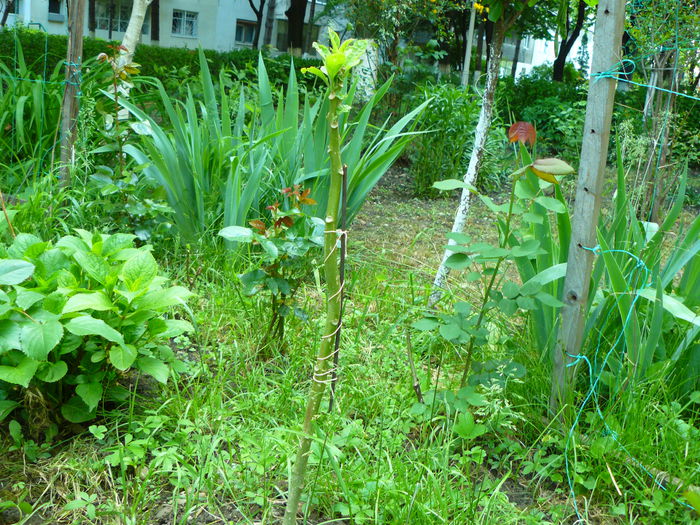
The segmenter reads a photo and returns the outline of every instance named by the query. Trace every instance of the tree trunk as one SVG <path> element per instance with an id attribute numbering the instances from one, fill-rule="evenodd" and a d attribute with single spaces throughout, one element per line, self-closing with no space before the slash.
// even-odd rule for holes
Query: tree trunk
<path id="1" fill-rule="evenodd" d="M 314 26 L 314 22 L 316 7 L 316 0 L 311 0 L 310 10 L 309 15 L 309 25 L 307 35 L 306 42 L 304 50 L 309 53 L 310 53 L 312 49 L 313 39 Z"/>
<path id="2" fill-rule="evenodd" d="M 88 31 L 90 36 L 94 38 L 95 37 L 96 23 L 96 6 L 95 4 L 96 0 L 88 0 Z"/>
<path id="3" fill-rule="evenodd" d="M 516 77 L 518 63 L 522 40 L 522 35 L 518 34 L 515 47 L 513 59 L 511 69 L 511 77 L 514 78 Z"/>
<path id="4" fill-rule="evenodd" d="M 470 82 L 469 74 L 470 75 L 471 56 L 473 41 L 476 9 L 472 6 L 470 15 L 469 26 L 465 38 L 465 50 L 461 82 L 464 87 L 468 86 Z"/>
<path id="5" fill-rule="evenodd" d="M 475 71 L 482 72 L 482 64 L 483 44 L 485 29 L 485 25 L 482 21 L 479 25 L 478 34 L 477 48 L 476 52 Z"/>
<path id="6" fill-rule="evenodd" d="M 115 0 L 109 0 L 108 11 L 108 40 L 112 40 L 113 36 L 113 28 L 112 30 L 113 25 L 115 10 Z"/>
<path id="7" fill-rule="evenodd" d="M 250 6 L 254 13 L 256 17 L 256 22 L 254 36 L 252 45 L 254 49 L 258 49 L 259 45 L 259 41 L 263 19 L 264 11 L 264 7 L 267 0 L 259 0 L 259 3 L 257 7 L 253 0 L 248 0 Z"/>
<path id="8" fill-rule="evenodd" d="M 5 10 L 0 21 L 0 27 L 4 27 L 5 26 L 10 12 L 14 10 L 14 1 L 16 0 L 8 0 L 6 6 Z"/>
<path id="9" fill-rule="evenodd" d="M 579 0 L 577 11 L 577 18 L 572 31 L 564 38 L 563 38 L 556 58 L 553 65 L 553 81 L 562 82 L 564 78 L 564 70 L 567 57 L 578 37 L 583 26 L 585 19 L 587 3 L 583 0 Z"/>
<path id="10" fill-rule="evenodd" d="M 134 53 L 141 36 L 142 29 L 147 9 L 152 0 L 133 0 L 133 4 L 129 22 L 122 41 L 122 46 L 127 49 L 121 51 L 119 62 L 121 66 L 132 62 Z"/>
<path id="11" fill-rule="evenodd" d="M 483 100 L 475 133 L 474 143 L 468 168 L 463 180 L 467 185 L 474 185 L 484 155 L 487 136 L 492 121 L 494 97 L 498 81 L 500 62 L 506 29 L 504 21 L 500 20 L 494 24 L 490 55 L 491 59 L 488 64 L 487 81 L 483 96 Z M 430 304 L 434 305 L 440 298 L 449 270 L 445 264 L 446 260 L 453 252 L 446 250 L 434 280 L 433 289 L 430 299 Z M 463 232 L 468 214 L 470 201 L 470 191 L 465 188 L 462 192 L 459 205 L 455 217 L 452 232 L 459 233 Z M 448 245 L 456 244 L 454 240 L 450 239 Z"/>
<path id="12" fill-rule="evenodd" d="M 156 45 L 159 41 L 160 29 L 160 0 L 153 0 L 151 6 L 151 43 Z"/>
<path id="13" fill-rule="evenodd" d="M 486 54 L 486 63 L 485 68 L 488 72 L 489 68 L 489 64 L 491 53 L 491 44 L 493 40 L 494 23 L 488 20 L 485 23 L 485 32 Z"/>
<path id="14" fill-rule="evenodd" d="M 306 11 L 307 0 L 291 0 L 290 7 L 285 13 L 288 20 L 288 46 L 293 54 L 300 54 L 303 46 L 303 30 Z"/>
<path id="15" fill-rule="evenodd" d="M 83 54 L 83 28 L 85 0 L 71 0 L 70 7 L 68 25 L 69 34 L 67 48 L 65 84 L 62 106 L 61 139 L 60 157 L 61 161 L 61 185 L 69 186 L 71 177 L 71 169 L 74 159 L 77 116 L 79 112 L 79 102 L 81 63 L 81 58 Z"/>
<path id="16" fill-rule="evenodd" d="M 265 25 L 265 31 L 263 41 L 263 46 L 272 44 L 272 35 L 275 17 L 276 9 L 276 0 L 269 0 L 266 20 Z"/>

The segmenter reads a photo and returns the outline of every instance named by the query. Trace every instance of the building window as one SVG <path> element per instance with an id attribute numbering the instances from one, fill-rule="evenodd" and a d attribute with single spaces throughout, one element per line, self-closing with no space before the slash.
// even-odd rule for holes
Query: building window
<path id="1" fill-rule="evenodd" d="M 196 37 L 198 33 L 197 21 L 198 17 L 198 13 L 188 11 L 173 9 L 172 30 L 172 34 L 175 35 L 190 37 Z"/>
<path id="2" fill-rule="evenodd" d="M 235 40 L 237 44 L 252 45 L 254 42 L 256 23 L 254 22 L 243 20 L 238 20 L 236 24 L 236 29 Z"/>
<path id="3" fill-rule="evenodd" d="M 111 30 L 115 32 L 126 32 L 131 14 L 132 8 L 132 2 L 129 0 L 115 0 L 113 3 L 114 10 L 111 19 Z M 96 25 L 96 29 L 103 30 L 110 30 L 110 7 L 109 3 L 100 2 L 96 4 L 96 15 L 95 19 Z M 142 34 L 148 34 L 150 18 L 147 13 L 142 28 Z"/>
<path id="4" fill-rule="evenodd" d="M 61 12 L 61 1 L 59 0 L 49 0 L 48 5 L 48 12 L 52 14 L 60 14 Z M 19 2 L 15 2 L 16 5 Z"/>

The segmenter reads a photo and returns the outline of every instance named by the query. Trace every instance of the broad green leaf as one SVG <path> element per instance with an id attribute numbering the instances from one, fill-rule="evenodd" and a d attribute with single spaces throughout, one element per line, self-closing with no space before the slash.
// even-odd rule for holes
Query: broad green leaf
<path id="1" fill-rule="evenodd" d="M 20 403 L 14 401 L 8 400 L 0 400 L 0 422 L 2 422 L 14 409 L 20 405 Z"/>
<path id="2" fill-rule="evenodd" d="M 76 251 L 73 255 L 73 257 L 85 273 L 91 278 L 103 285 L 105 285 L 110 271 L 110 268 L 106 261 L 101 257 L 91 252 Z"/>
<path id="3" fill-rule="evenodd" d="M 104 257 L 109 257 L 119 252 L 124 249 L 133 247 L 133 241 L 136 237 L 135 235 L 122 233 L 116 233 L 118 234 L 111 235 L 103 242 L 101 254 Z"/>
<path id="4" fill-rule="evenodd" d="M 219 235 L 228 241 L 243 242 L 247 243 L 253 241 L 253 230 L 249 228 L 238 226 L 228 226 L 219 231 Z"/>
<path id="5" fill-rule="evenodd" d="M 545 208 L 556 213 L 566 213 L 566 208 L 562 202 L 557 199 L 550 197 L 541 196 L 536 198 L 535 197 L 535 202 L 539 204 Z"/>
<path id="6" fill-rule="evenodd" d="M 90 293 L 80 293 L 70 297 L 63 308 L 62 313 L 64 314 L 86 310 L 105 311 L 115 308 L 113 304 L 107 296 L 101 291 Z"/>
<path id="7" fill-rule="evenodd" d="M 467 268 L 473 263 L 472 258 L 468 255 L 464 253 L 454 253 L 447 258 L 445 262 L 445 266 L 451 269 L 459 270 Z"/>
<path id="8" fill-rule="evenodd" d="M 535 298 L 544 304 L 551 307 L 556 308 L 561 308 L 565 304 L 550 294 L 540 291 L 535 296 Z"/>
<path id="9" fill-rule="evenodd" d="M 421 331 L 427 331 L 432 330 L 437 327 L 439 323 L 435 318 L 424 318 L 414 322 L 411 326 L 415 329 Z"/>
<path id="10" fill-rule="evenodd" d="M 147 288 L 157 275 L 158 267 L 153 255 L 148 251 L 142 250 L 125 262 L 119 276 L 126 286 L 132 292 Z"/>
<path id="11" fill-rule="evenodd" d="M 109 360 L 112 365 L 120 371 L 124 371 L 131 367 L 137 356 L 137 351 L 133 345 L 123 345 L 113 347 L 109 352 Z"/>
<path id="12" fill-rule="evenodd" d="M 19 284 L 33 275 L 35 269 L 34 265 L 26 261 L 18 259 L 4 259 L 0 261 L 0 285 L 14 285 Z"/>
<path id="13" fill-rule="evenodd" d="M 95 417 L 95 410 L 91 411 L 85 403 L 78 396 L 74 396 L 61 406 L 61 413 L 66 420 L 73 423 L 82 423 L 90 420 Z"/>
<path id="14" fill-rule="evenodd" d="M 193 294 L 184 287 L 176 286 L 164 289 L 150 291 L 137 300 L 136 306 L 140 309 L 160 311 L 176 305 L 186 305 L 186 299 Z"/>
<path id="15" fill-rule="evenodd" d="M 471 242 L 471 237 L 467 234 L 456 232 L 450 232 L 446 234 L 447 238 L 454 241 L 459 244 L 465 245 Z"/>
<path id="16" fill-rule="evenodd" d="M 473 406 L 483 406 L 487 404 L 487 402 L 483 395 L 475 391 L 473 386 L 467 386 L 462 388 L 457 392 L 456 396 L 458 399 L 462 399 L 466 401 Z"/>
<path id="17" fill-rule="evenodd" d="M 92 382 L 77 385 L 75 389 L 76 393 L 86 405 L 89 411 L 94 411 L 102 398 L 103 390 L 102 384 L 98 382 Z"/>
<path id="18" fill-rule="evenodd" d="M 557 179 L 553 176 L 558 175 L 566 175 L 574 172 L 574 169 L 568 164 L 560 159 L 552 158 L 535 160 L 530 166 L 531 170 L 540 178 L 548 182 L 558 184 Z"/>
<path id="19" fill-rule="evenodd" d="M 27 290 L 19 289 L 15 299 L 15 303 L 23 310 L 28 310 L 31 306 L 40 301 L 46 296 L 38 292 L 31 290 Z"/>
<path id="20" fill-rule="evenodd" d="M 0 380 L 8 383 L 20 385 L 27 388 L 36 371 L 40 363 L 28 357 L 24 356 L 19 362 L 17 366 L 12 366 L 8 365 L 0 366 Z"/>
<path id="21" fill-rule="evenodd" d="M 438 181 L 433 184 L 433 187 L 439 190 L 446 191 L 457 189 L 467 189 L 473 193 L 478 193 L 478 190 L 472 185 L 463 181 L 455 179 L 445 179 L 447 180 Z"/>
<path id="22" fill-rule="evenodd" d="M 185 320 L 175 319 L 164 320 L 159 318 L 149 320 L 149 331 L 153 336 L 157 336 L 161 338 L 172 338 L 187 332 L 192 332 L 194 329 L 191 323 Z"/>
<path id="23" fill-rule="evenodd" d="M 165 384 L 169 378 L 170 370 L 168 366 L 161 360 L 151 357 L 143 356 L 145 357 L 139 357 L 136 362 L 136 368 L 156 379 L 159 382 Z"/>
<path id="24" fill-rule="evenodd" d="M 21 347 L 20 338 L 21 328 L 22 324 L 6 319 L 4 320 L 0 320 L 0 354 L 1 352 L 13 349 L 19 350 Z"/>
<path id="25" fill-rule="evenodd" d="M 462 330 L 457 324 L 453 323 L 447 324 L 442 324 L 439 329 L 441 336 L 450 341 L 458 339 L 462 336 Z"/>
<path id="26" fill-rule="evenodd" d="M 540 247 L 540 241 L 536 239 L 529 239 L 521 244 L 512 248 L 512 252 L 513 256 L 518 257 L 533 257 L 540 254 L 545 253 Z"/>
<path id="27" fill-rule="evenodd" d="M 23 324 L 20 336 L 21 346 L 22 352 L 36 361 L 45 361 L 50 352 L 60 341 L 63 335 L 63 327 L 61 323 L 55 320 L 44 322 L 31 322 Z"/>
<path id="28" fill-rule="evenodd" d="M 503 295 L 509 299 L 514 299 L 520 292 L 520 287 L 516 284 L 508 280 L 502 287 L 502 291 Z"/>
<path id="29" fill-rule="evenodd" d="M 42 363 L 35 376 L 42 381 L 49 383 L 58 381 L 66 375 L 67 371 L 67 364 L 63 361 L 58 361 L 55 363 L 48 362 Z"/>
<path id="30" fill-rule="evenodd" d="M 467 411 L 468 412 L 460 412 L 453 429 L 456 434 L 463 439 L 468 440 L 474 439 L 486 433 L 487 429 L 486 425 L 475 423 L 472 413 Z"/>
<path id="31" fill-rule="evenodd" d="M 683 495 L 689 503 L 690 503 L 697 513 L 700 513 L 700 493 L 688 490 L 683 493 Z"/>
<path id="32" fill-rule="evenodd" d="M 567 263 L 561 263 L 545 269 L 525 282 L 521 287 L 521 293 L 524 295 L 532 295 L 538 292 L 544 285 L 559 279 L 565 277 L 567 269 Z"/>
<path id="33" fill-rule="evenodd" d="M 667 294 L 663 294 L 663 308 L 666 310 L 678 319 L 700 326 L 700 315 L 696 314 L 681 302 L 677 299 Z M 637 291 L 638 295 L 652 302 L 656 301 L 656 290 L 653 288 L 645 288 Z"/>
<path id="34" fill-rule="evenodd" d="M 102 320 L 87 315 L 74 318 L 65 324 L 65 328 L 71 333 L 78 336 L 93 335 L 98 335 L 112 342 L 120 344 L 124 344 L 123 336 L 117 331 Z"/>

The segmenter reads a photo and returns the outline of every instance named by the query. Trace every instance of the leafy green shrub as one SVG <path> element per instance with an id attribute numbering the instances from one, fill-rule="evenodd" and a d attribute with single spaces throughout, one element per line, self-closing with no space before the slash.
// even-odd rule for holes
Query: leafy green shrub
<path id="1" fill-rule="evenodd" d="M 549 155 L 555 154 L 567 160 L 577 159 L 580 153 L 581 139 L 586 109 L 586 101 L 570 102 L 564 102 L 557 97 L 535 98 L 532 103 L 522 111 L 523 120 L 534 124 L 537 130 L 540 152 Z"/>
<path id="2" fill-rule="evenodd" d="M 411 173 L 413 178 L 415 193 L 420 196 L 436 196 L 437 192 L 433 187 L 434 182 L 450 178 L 461 178 L 467 169 L 472 147 L 475 127 L 478 120 L 480 106 L 476 98 L 467 96 L 463 88 L 444 84 L 428 84 L 423 87 L 423 97 L 429 102 L 419 121 L 420 129 L 423 133 L 414 142 L 411 152 Z M 500 153 L 506 141 L 505 134 L 499 125 L 493 125 L 487 140 L 487 151 L 477 179 L 477 186 L 483 189 L 494 190 L 500 183 Z"/>
<path id="3" fill-rule="evenodd" d="M 296 186 L 280 190 L 285 199 L 282 206 L 277 202 L 267 207 L 270 213 L 269 220 L 256 219 L 249 222 L 253 229 L 237 226 L 229 226 L 221 230 L 218 234 L 230 242 L 251 243 L 257 248 L 255 252 L 257 261 L 256 268 L 239 276 L 243 285 L 243 294 L 251 296 L 265 290 L 269 291 L 272 297 L 271 306 L 271 319 L 262 344 L 276 338 L 281 344 L 284 336 L 284 322 L 291 312 L 304 320 L 307 316 L 295 303 L 294 297 L 304 278 L 308 276 L 313 269 L 310 255 L 315 251 L 319 251 L 323 246 L 325 225 L 322 219 L 306 215 L 301 210 L 304 205 L 312 205 L 316 202 L 309 197 L 310 190 Z"/>
<path id="4" fill-rule="evenodd" d="M 586 100 L 587 94 L 587 86 L 572 64 L 568 64 L 565 73 L 565 78 L 563 82 L 555 82 L 551 80 L 552 70 L 551 65 L 544 65 L 533 68 L 529 74 L 520 76 L 516 79 L 509 77 L 500 79 L 497 89 L 496 98 L 499 111 L 512 114 L 514 121 L 524 120 L 522 113 L 534 100 L 555 97 L 563 103 L 572 103 Z"/>
<path id="5" fill-rule="evenodd" d="M 437 195 L 433 186 L 434 181 L 450 178 L 459 178 L 463 172 L 469 157 L 469 146 L 478 117 L 479 107 L 477 100 L 466 96 L 462 89 L 446 84 L 428 84 L 423 89 L 423 96 L 430 101 L 419 122 L 420 129 L 424 132 L 414 143 L 412 149 L 412 162 L 410 170 L 413 178 L 415 194 L 422 196 Z"/>
<path id="6" fill-rule="evenodd" d="M 32 419 L 46 420 L 56 410 L 69 422 L 83 422 L 94 418 L 100 401 L 123 401 L 127 392 L 117 380 L 132 368 L 165 383 L 173 370 L 182 371 L 183 367 L 168 344 L 169 339 L 192 329 L 189 322 L 164 316 L 174 307 L 184 304 L 191 292 L 182 287 L 167 285 L 167 279 L 158 275 L 158 267 L 148 247 L 133 248 L 134 236 L 126 234 L 107 235 L 77 230 L 77 236 L 63 236 L 54 245 L 30 234 L 19 234 L 9 246 L 0 245 L 0 420 L 23 404 L 25 409 L 37 410 L 37 398 L 44 418 L 32 414 Z"/>
<path id="7" fill-rule="evenodd" d="M 16 35 L 24 51 L 25 57 L 31 71 L 46 78 L 47 74 L 56 68 L 61 69 L 66 56 L 67 37 L 63 35 L 51 35 L 44 32 L 20 28 L 0 32 L 0 59 L 8 63 L 13 62 L 17 54 Z M 138 44 L 133 61 L 141 65 L 141 75 L 154 76 L 158 74 L 158 68 L 165 64 L 177 70 L 188 70 L 192 76 L 199 72 L 198 50 Z M 258 51 L 250 49 L 237 49 L 225 52 L 205 50 L 210 69 L 215 76 L 223 69 L 232 69 L 243 74 L 251 81 L 255 80 Z M 269 73 L 271 82 L 276 85 L 285 85 L 289 71 L 290 57 L 284 54 L 277 57 L 265 55 L 264 59 Z M 84 36 L 83 43 L 84 48 L 83 56 L 91 59 L 104 52 L 109 52 L 108 45 L 119 45 L 116 41 L 109 41 Z M 304 67 L 319 65 L 319 60 L 295 58 L 294 62 L 297 73 Z M 314 85 L 314 78 L 301 79 L 302 84 Z"/>

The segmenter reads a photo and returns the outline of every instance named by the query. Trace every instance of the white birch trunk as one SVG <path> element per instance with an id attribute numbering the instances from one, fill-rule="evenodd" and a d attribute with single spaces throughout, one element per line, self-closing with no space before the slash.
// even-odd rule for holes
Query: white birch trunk
<path id="1" fill-rule="evenodd" d="M 464 87 L 468 86 L 469 82 L 471 55 L 475 24 L 476 7 L 472 6 L 470 16 L 469 26 L 466 38 L 465 53 L 462 74 L 461 83 Z"/>
<path id="2" fill-rule="evenodd" d="M 122 41 L 122 45 L 127 49 L 120 53 L 119 64 L 121 66 L 132 62 L 134 53 L 141 36 L 142 29 L 147 9 L 152 0 L 133 0 L 132 10 L 127 28 Z"/>
<path id="3" fill-rule="evenodd" d="M 127 49 L 122 49 L 118 58 L 117 65 L 121 68 L 131 63 L 138 43 L 140 39 L 143 25 L 147 9 L 152 0 L 133 0 L 132 10 L 127 28 L 122 41 L 122 46 Z M 124 82 L 120 82 L 119 88 L 120 96 L 125 98 L 129 97 L 131 84 Z M 129 112 L 125 109 L 120 109 L 116 118 L 120 120 L 128 120 Z"/>
<path id="4" fill-rule="evenodd" d="M 490 57 L 487 73 L 487 81 L 482 105 L 476 129 L 473 147 L 467 171 L 463 179 L 466 184 L 473 185 L 475 181 L 484 155 L 487 136 L 492 122 L 494 97 L 499 75 L 499 70 L 505 31 L 497 25 L 494 29 L 493 40 L 491 44 Z M 440 299 L 449 271 L 445 263 L 452 252 L 446 249 L 435 277 L 429 303 L 431 307 Z M 451 231 L 457 233 L 463 232 L 468 214 L 470 202 L 470 191 L 465 188 L 462 192 L 459 205 L 457 209 L 453 226 Z M 456 244 L 454 240 L 450 239 L 448 245 Z"/>

